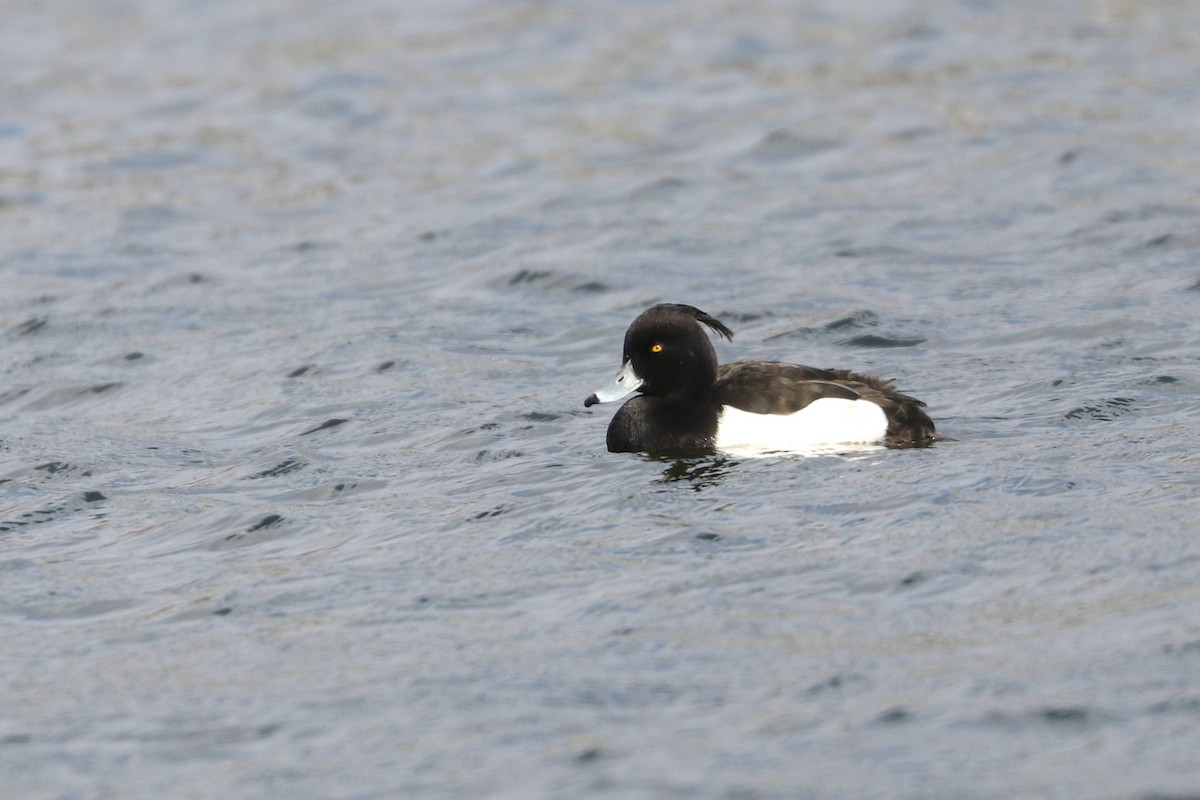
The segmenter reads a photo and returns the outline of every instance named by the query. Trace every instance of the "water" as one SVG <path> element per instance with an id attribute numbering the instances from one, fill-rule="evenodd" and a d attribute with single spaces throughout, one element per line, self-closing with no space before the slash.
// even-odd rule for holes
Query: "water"
<path id="1" fill-rule="evenodd" d="M 1200 400 L 1200 158 L 1200 7 L 1190 3 L 489 3 L 115 2 L 2 4 L 0 15 L 0 631 L 0 796 L 42 798 L 243 796 L 493 798 L 1200 797 Z M 923 400 L 950 441 L 928 449 L 813 458 L 656 460 L 603 451 L 610 406 L 584 410 L 582 399 L 614 374 L 627 322 L 653 301 L 692 302 L 736 330 L 721 358 L 775 358 L 886 375 Z"/>

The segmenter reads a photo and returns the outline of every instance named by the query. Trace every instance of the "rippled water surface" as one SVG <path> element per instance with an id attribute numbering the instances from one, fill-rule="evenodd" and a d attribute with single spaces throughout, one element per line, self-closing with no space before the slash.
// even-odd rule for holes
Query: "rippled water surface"
<path id="1" fill-rule="evenodd" d="M 392 2 L 54 2 L 0 2 L 0 796 L 40 798 L 155 797 L 505 798 L 1200 797 L 1200 6 L 1190 2 Z M 886 375 L 922 399 L 951 441 L 926 449 L 796 458 L 658 460 L 604 451 L 609 405 L 584 410 L 581 400 L 616 372 L 625 325 L 654 301 L 694 303 L 737 331 L 721 358 L 774 358 Z"/>

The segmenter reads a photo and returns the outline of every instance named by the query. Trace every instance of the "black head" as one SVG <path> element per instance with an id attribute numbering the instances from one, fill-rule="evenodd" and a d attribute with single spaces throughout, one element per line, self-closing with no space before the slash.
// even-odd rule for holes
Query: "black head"
<path id="1" fill-rule="evenodd" d="M 627 331 L 624 342 L 623 360 L 631 363 L 635 372 L 644 381 L 639 391 L 646 395 L 674 398 L 694 397 L 705 392 L 716 382 L 718 365 L 715 349 L 700 322 L 731 341 L 733 332 L 718 320 L 693 306 L 678 304 L 661 304 L 649 308 L 635 319 Z"/>

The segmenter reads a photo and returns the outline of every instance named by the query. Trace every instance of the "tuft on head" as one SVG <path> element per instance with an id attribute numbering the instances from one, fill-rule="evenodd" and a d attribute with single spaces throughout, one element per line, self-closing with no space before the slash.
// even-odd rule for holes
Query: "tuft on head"
<path id="1" fill-rule="evenodd" d="M 684 304 L 659 304 L 656 308 L 689 316 L 702 323 L 719 335 L 724 336 L 727 340 L 732 341 L 733 333 L 725 324 L 703 311 L 693 306 Z"/>

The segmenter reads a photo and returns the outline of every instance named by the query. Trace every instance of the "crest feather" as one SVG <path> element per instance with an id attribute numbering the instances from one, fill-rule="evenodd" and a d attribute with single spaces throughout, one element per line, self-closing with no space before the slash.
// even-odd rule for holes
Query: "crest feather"
<path id="1" fill-rule="evenodd" d="M 688 315 L 710 328 L 714 332 L 730 341 L 733 337 L 733 331 L 719 320 L 705 312 L 693 306 L 684 304 L 661 304 L 658 308 Z"/>

